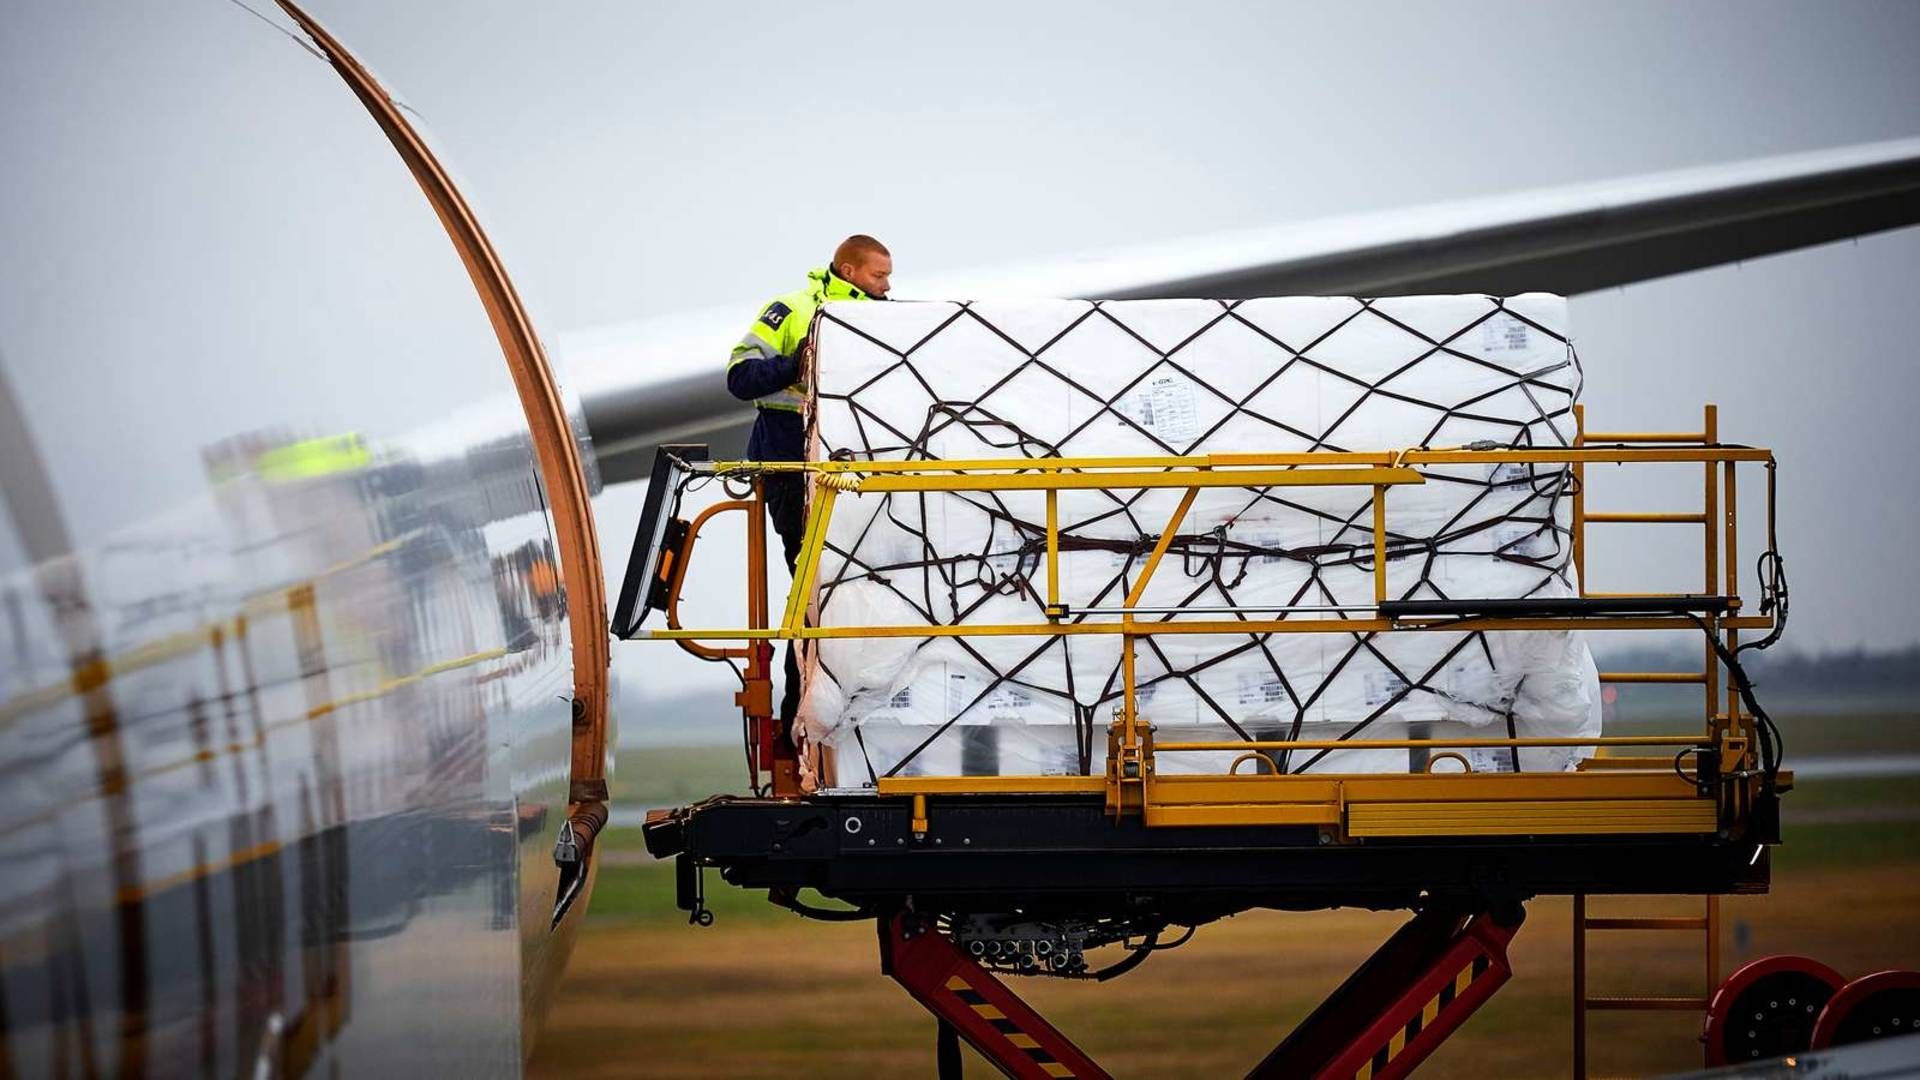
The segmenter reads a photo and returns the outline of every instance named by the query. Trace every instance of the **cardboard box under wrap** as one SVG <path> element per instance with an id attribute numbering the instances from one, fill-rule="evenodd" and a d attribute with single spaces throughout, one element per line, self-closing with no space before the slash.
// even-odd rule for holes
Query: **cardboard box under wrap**
<path id="1" fill-rule="evenodd" d="M 1071 457 L 1444 447 L 1488 443 L 1504 447 L 1569 446 L 1582 373 L 1567 338 L 1565 299 L 1533 293 L 1506 299 L 1473 296 L 1092 302 L 835 303 L 817 318 L 811 456 L 865 459 Z M 1578 633 L 1430 633 L 1159 636 L 1143 642 L 1137 665 L 1141 713 L 1168 739 L 1450 735 L 1584 736 L 1599 733 L 1598 676 Z M 808 655 L 802 736 L 836 749 L 838 785 L 856 786 L 893 770 L 904 774 L 1099 773 L 1120 688 L 1118 636 L 823 640 Z M 1043 623 L 1045 500 L 1043 492 L 839 496 L 813 604 L 816 625 Z M 1373 602 L 1370 490 L 1363 488 L 1202 489 L 1141 605 L 1173 607 L 1363 605 Z M 1387 501 L 1392 597 L 1489 598 L 1578 595 L 1570 558 L 1571 476 L 1565 466 L 1426 467 L 1427 484 L 1395 488 Z M 1178 490 L 1061 492 L 1062 599 L 1075 609 L 1118 605 L 1182 493 Z M 1407 771 L 1407 750 L 1294 752 L 1281 763 L 1294 772 Z M 1565 769 L 1575 753 L 1535 749 L 1474 754 L 1476 768 Z M 1162 771 L 1223 771 L 1235 754 L 1162 754 Z"/>

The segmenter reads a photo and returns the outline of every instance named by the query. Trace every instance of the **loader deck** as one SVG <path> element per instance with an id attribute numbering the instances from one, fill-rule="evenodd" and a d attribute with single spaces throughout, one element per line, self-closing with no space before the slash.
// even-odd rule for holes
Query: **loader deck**
<path id="1" fill-rule="evenodd" d="M 1781 793 L 1791 789 L 1778 731 L 1755 700 L 1738 653 L 1777 641 L 1786 613 L 1786 578 L 1772 533 L 1773 461 L 1769 451 L 1720 443 L 1711 405 L 1700 432 L 1594 434 L 1576 405 L 1573 446 L 1211 455 L 1198 457 L 701 464 L 705 448 L 662 449 L 613 627 L 620 638 L 670 640 L 701 658 L 737 664 L 755 797 L 721 796 L 647 816 L 648 851 L 675 861 L 679 905 L 703 925 L 705 870 L 811 918 L 875 921 L 883 969 L 937 1018 L 936 1060 L 941 1077 L 958 1077 L 963 1039 L 1011 1077 L 1105 1076 L 1097 1064 L 1000 981 L 995 973 L 1107 980 L 1188 939 L 1199 925 L 1254 908 L 1409 910 L 1410 921 L 1250 1074 L 1396 1080 L 1409 1074 L 1509 978 L 1506 945 L 1539 895 L 1640 894 L 1708 897 L 1706 917 L 1576 921 L 1576 972 L 1586 927 L 1704 928 L 1709 972 L 1717 970 L 1716 896 L 1767 891 Z M 1379 737 L 1372 714 L 1317 738 L 1297 719 L 1282 737 L 1208 738 L 1189 724 L 1156 724 L 1141 692 L 1135 656 L 1158 636 L 1492 634 L 1519 631 L 1677 631 L 1706 639 L 1697 672 L 1599 672 L 1599 683 L 1699 686 L 1701 718 L 1672 734 L 1547 737 L 1449 732 L 1409 723 L 1407 738 Z M 935 776 L 912 759 L 960 719 L 952 716 L 903 759 L 856 776 L 772 711 L 772 643 L 858 638 L 1058 637 L 1118 635 L 1120 663 L 1111 725 L 1078 720 L 1078 775 L 998 775 L 991 766 Z M 836 498 L 959 492 L 1036 491 L 1044 501 L 1044 595 L 1036 622 L 821 625 L 809 617 Z M 1202 489 L 1368 486 L 1371 523 L 1372 602 L 1266 608 L 1149 605 L 1144 593 Z M 1579 594 L 1461 598 L 1390 592 L 1389 491 L 1426 482 L 1421 467 L 1562 465 L 1573 503 L 1569 562 Z M 1184 490 L 1118 604 L 1075 609 L 1062 600 L 1060 493 L 1091 488 Z M 1595 593 L 1585 586 L 1587 524 L 1691 525 L 1702 540 L 1702 585 L 1694 592 Z M 684 629 L 678 608 L 692 546 L 709 519 L 732 510 L 748 518 L 747 626 Z M 1698 512 L 1587 511 L 1587 466 L 1690 463 L 1702 468 L 1703 506 Z M 765 571 L 764 480 L 776 471 L 797 471 L 814 487 L 808 526 L 783 614 L 773 619 Z M 1757 615 L 1740 600 L 1734 471 L 1741 462 L 1766 466 L 1768 535 Z M 1575 1070 L 1582 1069 L 1588 1008 L 1704 1008 L 1704 999 L 1592 997 L 1576 988 Z M 1406 773 L 1328 774 L 1338 751 L 1406 751 Z M 681 491 L 702 476 L 744 485 L 687 522 L 676 518 Z M 1572 750 L 1560 765 L 1523 771 L 1523 751 Z M 1087 955 L 1115 945 L 1127 958 L 1100 968 Z M 665 629 L 640 627 L 650 609 L 666 613 Z"/>
<path id="2" fill-rule="evenodd" d="M 1423 894 L 1514 901 L 1542 894 L 1618 893 L 1681 894 L 1765 892 L 1769 861 L 1753 840 L 1702 833 L 1581 833 L 1349 838 L 1338 842 L 1313 825 L 1235 825 L 1169 829 L 1109 818 L 1100 795 L 959 795 L 926 797 L 926 830 L 916 835 L 910 802 L 883 796 L 826 794 L 797 799 L 717 798 L 657 816 L 646 827 L 648 848 L 658 857 L 677 856 L 686 872 L 712 867 L 733 886 L 787 890 L 807 888 L 863 908 L 912 900 L 924 909 L 1122 910 L 1159 909 L 1170 915 L 1222 914 L 1249 908 L 1411 907 Z"/>

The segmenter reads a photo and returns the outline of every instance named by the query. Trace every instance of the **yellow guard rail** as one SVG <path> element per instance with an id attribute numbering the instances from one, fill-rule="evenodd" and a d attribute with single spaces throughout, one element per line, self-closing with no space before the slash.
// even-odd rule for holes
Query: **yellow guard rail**
<path id="1" fill-rule="evenodd" d="M 1154 635 L 1559 630 L 1704 630 L 1734 648 L 1742 631 L 1771 630 L 1774 616 L 1742 614 L 1737 563 L 1736 466 L 1774 463 L 1770 450 L 1718 443 L 1716 407 L 1708 406 L 1702 431 L 1677 434 L 1586 432 L 1580 407 L 1573 447 L 1531 449 L 1440 448 L 1391 451 L 912 461 L 716 462 L 703 469 L 723 478 L 752 478 L 754 496 L 722 505 L 747 511 L 759 527 L 761 475 L 799 471 L 814 484 L 805 537 L 780 622 L 743 628 L 682 628 L 676 603 L 687 556 L 679 552 L 669 604 L 669 629 L 638 631 L 637 637 L 678 641 L 702 653 L 725 652 L 699 642 L 1109 634 L 1122 636 L 1122 694 L 1110 729 L 1104 776 L 882 777 L 876 784 L 882 796 L 1103 793 L 1114 817 L 1139 816 L 1148 826 L 1311 825 L 1327 844 L 1384 836 L 1710 833 L 1741 828 L 1756 786 L 1754 731 L 1731 684 L 1722 691 L 1720 664 L 1710 641 L 1702 672 L 1614 672 L 1601 675 L 1603 683 L 1700 684 L 1705 688 L 1705 723 L 1693 733 L 1564 739 L 1511 738 L 1329 739 L 1155 743 L 1153 725 L 1140 713 L 1135 684 L 1135 643 Z M 1692 525 L 1702 533 L 1703 594 L 1726 597 L 1724 610 L 1696 614 L 1385 617 L 1389 494 L 1394 487 L 1422 483 L 1421 465 L 1567 464 L 1573 473 L 1572 559 L 1585 597 L 1684 598 L 1685 594 L 1589 592 L 1585 572 L 1588 524 Z M 1018 624 L 809 626 L 806 619 L 836 501 L 843 494 L 1038 491 L 1046 493 L 1046 619 Z M 1337 486 L 1371 487 L 1375 606 L 1368 617 L 1346 617 L 1361 607 L 1274 619 L 1194 619 L 1137 607 L 1200 489 L 1227 487 Z M 1058 491 L 1149 488 L 1183 491 L 1121 608 L 1079 613 L 1118 619 L 1067 622 L 1059 591 Z M 1463 747 L 1643 747 L 1655 755 L 1591 758 L 1579 771 L 1563 773 L 1276 774 L 1270 770 L 1212 775 L 1158 775 L 1155 756 L 1163 753 L 1424 747 L 1464 766 Z M 1702 466 L 1704 501 L 1699 512 L 1588 512 L 1586 466 L 1678 463 Z M 765 620 L 765 529 L 749 527 L 749 612 Z M 1671 750 L 1713 752 L 1719 771 L 1712 785 L 1684 774 Z"/>

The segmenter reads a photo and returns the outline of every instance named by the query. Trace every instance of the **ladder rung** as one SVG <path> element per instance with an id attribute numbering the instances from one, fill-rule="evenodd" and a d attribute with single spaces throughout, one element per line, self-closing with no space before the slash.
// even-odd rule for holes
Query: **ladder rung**
<path id="1" fill-rule="evenodd" d="M 1589 917 L 1585 922 L 1585 928 L 1593 930 L 1708 930 L 1708 920 L 1703 916 L 1649 916 L 1645 917 Z"/>
<path id="2" fill-rule="evenodd" d="M 1709 1005 L 1709 999 L 1701 997 L 1591 997 L 1586 1000 L 1585 1007 L 1590 1010 L 1609 1010 L 1620 1011 L 1635 1010 L 1658 1011 L 1705 1011 Z"/>
<path id="3" fill-rule="evenodd" d="M 1666 523 L 1703 525 L 1707 523 L 1706 515 L 1701 513 L 1648 512 L 1626 511 L 1613 512 L 1603 511 L 1587 511 L 1583 518 L 1588 524 L 1601 523 L 1632 523 L 1649 524 Z"/>
<path id="4" fill-rule="evenodd" d="M 1707 443 L 1707 432 L 1583 432 L 1581 441 L 1588 443 Z"/>
<path id="5" fill-rule="evenodd" d="M 1697 684 L 1706 682 L 1706 674 L 1702 672 L 1621 672 L 1599 672 L 1599 680 L 1603 683 L 1686 683 Z"/>
<path id="6" fill-rule="evenodd" d="M 1589 758 L 1580 763 L 1580 768 L 1587 771 L 1600 770 L 1656 770 L 1669 773 L 1673 765 L 1672 757 L 1642 757 L 1612 756 L 1608 755 Z"/>

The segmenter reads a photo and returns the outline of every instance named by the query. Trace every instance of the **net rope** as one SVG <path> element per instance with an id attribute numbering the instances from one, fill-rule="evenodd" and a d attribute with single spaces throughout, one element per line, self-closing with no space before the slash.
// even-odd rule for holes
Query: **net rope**
<path id="1" fill-rule="evenodd" d="M 1492 297 L 1478 316 L 1445 334 L 1426 333 L 1368 300 L 1308 341 L 1288 342 L 1240 311 L 1245 301 L 1219 301 L 1211 318 L 1174 345 L 1159 347 L 1098 300 L 1037 347 L 1023 344 L 968 302 L 904 348 L 881 339 L 827 304 L 817 317 L 813 340 L 830 327 L 890 353 L 891 362 L 856 386 L 816 394 L 810 443 L 840 460 L 938 460 L 930 448 L 943 436 L 961 432 L 1008 459 L 1074 456 L 1074 441 L 1100 423 L 1115 419 L 1171 457 L 1196 453 L 1236 418 L 1263 424 L 1287 450 L 1379 450 L 1344 443 L 1340 429 L 1375 399 L 1432 413 L 1432 423 L 1413 446 L 1436 449 L 1451 426 L 1462 421 L 1503 434 L 1490 442 L 1511 449 L 1570 446 L 1581 369 L 1568 338 Z M 1046 523 L 1017 514 L 1005 492 L 886 493 L 850 542 L 829 537 L 815 609 L 828 614 L 837 592 L 857 583 L 882 587 L 931 625 L 963 623 L 996 597 L 1013 597 L 1031 604 L 1035 623 L 1045 621 Z M 1286 606 L 1342 603 L 1326 575 L 1339 569 L 1373 571 L 1372 491 L 1355 487 L 1350 510 L 1332 511 L 1289 496 L 1290 488 L 1248 487 L 1239 510 L 1222 523 L 1176 534 L 1154 579 L 1157 588 L 1176 573 L 1186 585 L 1174 606 L 1237 606 L 1234 593 L 1262 563 L 1293 563 L 1307 570 Z M 1466 497 L 1439 527 L 1418 533 L 1388 527 L 1388 563 L 1419 568 L 1410 581 L 1396 573 L 1394 599 L 1452 599 L 1435 578 L 1439 559 L 1458 556 L 1493 560 L 1538 571 L 1519 598 L 1557 587 L 1574 592 L 1570 533 L 1558 514 L 1575 487 L 1569 465 L 1516 465 L 1481 479 L 1447 467 L 1421 468 L 1427 484 L 1461 485 Z M 1137 682 L 1143 716 L 1158 687 L 1179 682 L 1239 740 L 1262 737 L 1198 676 L 1220 664 L 1262 662 L 1292 719 L 1279 725 L 1284 738 L 1298 738 L 1310 712 L 1341 673 L 1365 657 L 1388 672 L 1391 691 L 1336 738 L 1356 738 L 1415 694 L 1449 695 L 1440 677 L 1457 658 L 1473 654 L 1496 666 L 1486 631 L 1456 631 L 1438 659 L 1419 668 L 1394 661 L 1371 631 L 1339 635 L 1343 647 L 1312 686 L 1291 675 L 1274 653 L 1271 633 L 1254 633 L 1190 666 L 1179 667 L 1155 636 L 1138 638 L 1143 669 L 1151 657 L 1159 671 Z M 1066 700 L 1071 705 L 1078 772 L 1095 772 L 1099 712 L 1122 697 L 1120 666 L 1087 671 L 1062 635 L 1042 638 L 1013 663 L 994 664 L 968 637 L 947 638 L 990 675 L 983 687 L 901 758 L 879 772 L 854 726 L 868 778 L 898 774 L 1003 689 Z M 1166 523 L 1141 507 L 1146 490 L 1101 490 L 1097 512 L 1059 523 L 1060 552 L 1109 551 L 1117 566 L 1084 607 L 1119 603 L 1126 597 Z M 1020 355 L 1003 374 L 968 400 L 943 399 L 918 354 L 965 319 Z M 1101 319 L 1154 356 L 1119 390 L 1102 395 L 1049 356 L 1061 341 Z M 1183 364 L 1183 351 L 1227 324 L 1256 334 L 1285 358 L 1243 394 L 1229 395 Z M 1297 367 L 1308 368 L 1357 390 L 1351 403 L 1318 430 L 1304 430 L 1260 411 L 1253 403 Z M 1378 320 L 1420 342 L 1414 356 L 1378 377 L 1365 380 L 1314 353 L 1361 318 Z M 1187 439 L 1170 440 L 1128 399 L 1157 374 L 1171 371 L 1224 407 L 1217 418 Z M 1000 399 L 1042 371 L 1096 406 L 1050 440 L 1013 423 Z M 1399 389 L 1395 382 L 1437 356 L 1464 361 L 1498 378 L 1456 401 L 1433 401 Z M 1557 344 L 1564 359 L 1522 367 L 1503 365 L 1467 348 L 1462 339 L 1518 325 Z M 1235 534 L 1237 520 L 1265 509 L 1316 521 L 1327 533 L 1318 544 L 1286 547 Z M 928 529 L 943 499 L 962 500 L 989 521 L 985 543 L 963 552 Z M 886 379 L 913 379 L 932 401 L 911 429 L 862 400 Z M 882 521 L 917 544 L 919 557 L 877 560 L 863 544 Z M 855 434 L 845 445 L 825 447 L 818 438 L 820 409 L 843 408 Z M 1307 772 L 1331 751 L 1271 754 L 1279 772 Z M 1023 674 L 1049 655 L 1064 664 L 1064 685 L 1047 685 Z M 1486 514 L 1485 504 L 1500 493 L 1521 497 L 1510 513 Z M 1490 718 L 1513 731 L 1512 705 Z M 839 682 L 840 676 L 821 656 L 818 673 Z M 1075 624 L 1096 616 L 1077 610 L 1062 621 Z"/>

